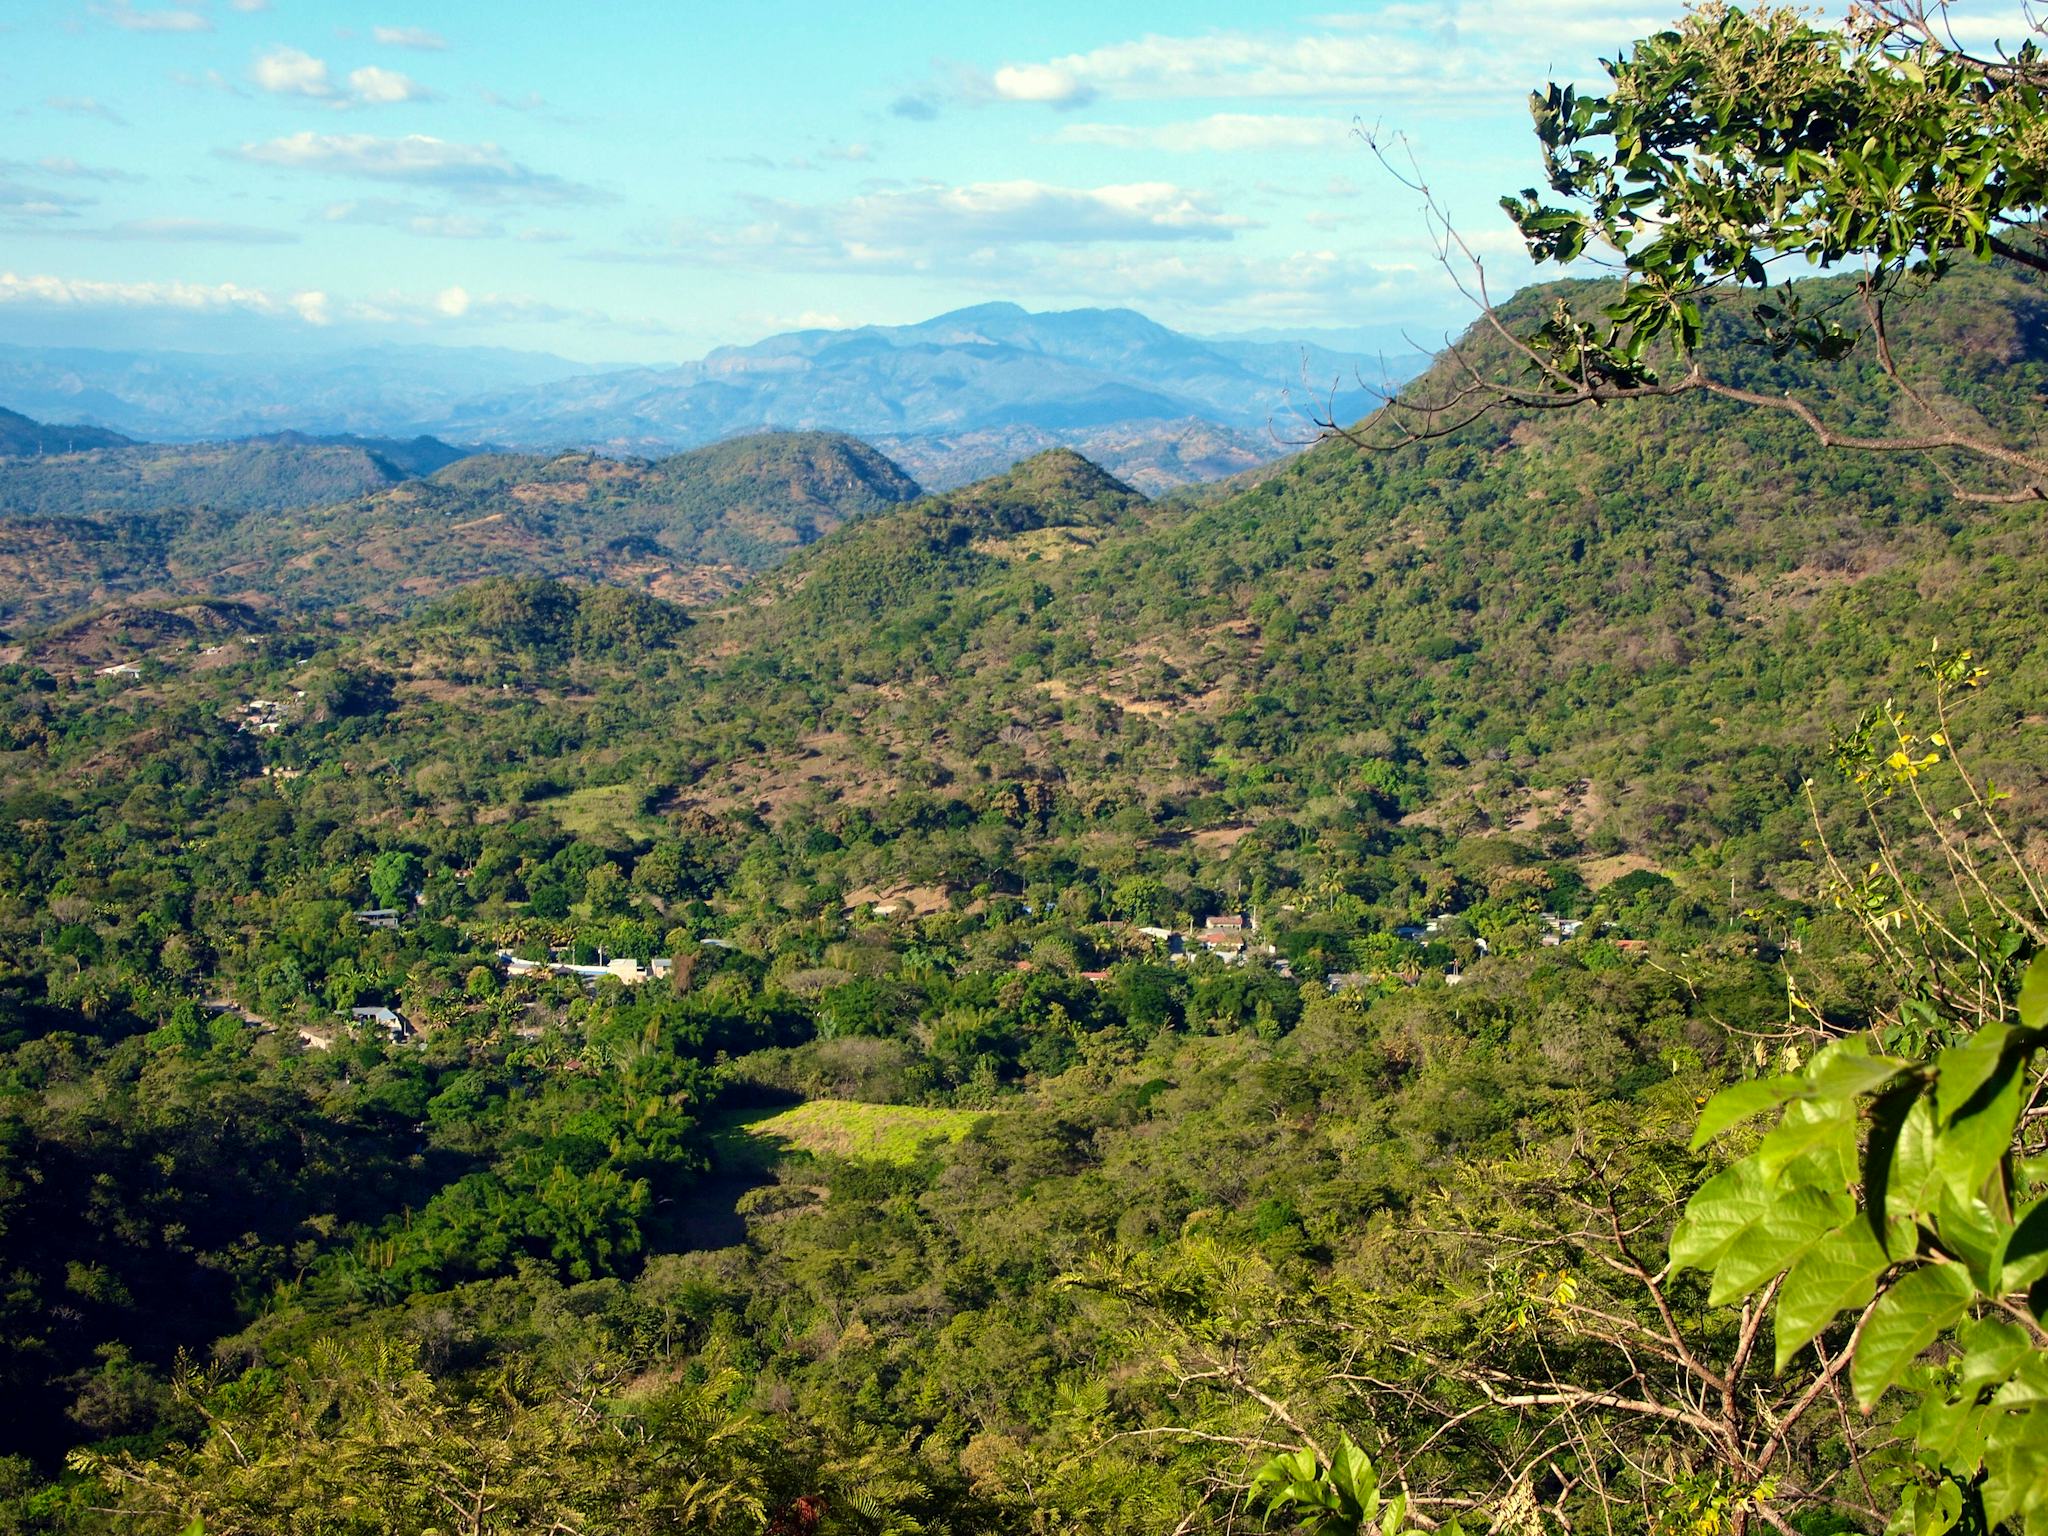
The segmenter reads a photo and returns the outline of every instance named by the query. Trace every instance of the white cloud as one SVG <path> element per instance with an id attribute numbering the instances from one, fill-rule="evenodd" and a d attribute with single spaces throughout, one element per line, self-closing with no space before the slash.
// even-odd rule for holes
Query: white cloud
<path id="1" fill-rule="evenodd" d="M 1072 108 L 1098 96 L 1123 99 L 1322 99 L 1367 105 L 1392 98 L 1462 101 L 1503 86 L 1527 89 L 1547 69 L 1567 75 L 1591 69 L 1602 51 L 1667 24 L 1668 17 L 1633 0 L 1587 0 L 1565 15 L 1554 0 L 1435 0 L 1430 4 L 1398 3 L 1374 12 L 1319 17 L 1320 32 L 1291 35 L 1233 30 L 1186 36 L 1154 34 L 1048 60 L 1005 63 L 987 79 L 986 90 L 1003 100 Z"/>
<path id="2" fill-rule="evenodd" d="M 403 73 L 374 66 L 365 66 L 351 72 L 348 78 L 355 99 L 363 104 L 382 105 L 430 99 L 434 93 Z"/>
<path id="3" fill-rule="evenodd" d="M 30 220 L 65 219 L 77 217 L 79 209 L 91 206 L 95 200 L 36 186 L 0 179 L 0 218 L 11 220 Z"/>
<path id="4" fill-rule="evenodd" d="M 465 214 L 459 214 L 393 199 L 372 198 L 335 203 L 325 209 L 322 216 L 327 222 L 378 226 L 397 229 L 425 237 L 445 239 L 482 239 L 503 235 L 503 228 L 494 221 Z"/>
<path id="5" fill-rule="evenodd" d="M 268 245 L 298 243 L 298 234 L 266 227 L 187 217 L 150 217 L 122 221 L 108 226 L 67 230 L 68 237 L 113 242 L 157 242 Z"/>
<path id="6" fill-rule="evenodd" d="M 271 9 L 271 0 L 229 0 L 229 8 L 239 13 L 249 14 L 266 12 Z"/>
<path id="7" fill-rule="evenodd" d="M 1076 106 L 1091 98 L 1095 92 L 1070 69 L 1059 64 L 1028 64 L 1001 67 L 996 71 L 992 82 L 997 94 L 1005 99 L 1023 102 L 1037 102 L 1063 106 Z"/>
<path id="8" fill-rule="evenodd" d="M 170 78 L 177 84 L 188 89 L 222 94 L 240 98 L 249 94 L 217 69 L 208 69 L 202 72 L 186 71 L 174 71 Z"/>
<path id="9" fill-rule="evenodd" d="M 260 56 L 252 68 L 251 79 L 262 90 L 274 94 L 324 98 L 333 94 L 327 63 L 296 48 L 280 45 Z"/>
<path id="10" fill-rule="evenodd" d="M 728 266 L 795 271 L 894 273 L 928 271 L 943 262 L 951 266 L 1000 264 L 1014 251 L 1043 246 L 1230 240 L 1250 221 L 1214 209 L 1200 194 L 1163 181 L 1075 188 L 1021 180 L 950 185 L 936 182 L 875 190 L 838 203 L 815 205 L 763 198 L 749 200 L 755 217 L 732 227 L 685 223 L 644 238 L 637 249 L 593 253 L 592 259 L 710 267 Z"/>
<path id="11" fill-rule="evenodd" d="M 1349 121 L 1335 117 L 1279 116 L 1221 113 L 1197 120 L 1145 127 L 1096 123 L 1074 124 L 1062 129 L 1056 137 L 1063 142 L 1089 143 L 1118 148 L 1150 148 L 1176 153 L 1203 151 L 1227 152 L 1333 148 L 1344 144 L 1354 132 Z"/>
<path id="12" fill-rule="evenodd" d="M 99 182 L 136 182 L 145 179 L 135 174 L 122 170 L 85 164 L 70 156 L 49 155 L 32 162 L 0 159 L 0 173 L 30 173 L 75 180 Z"/>
<path id="13" fill-rule="evenodd" d="M 1105 240 L 1226 239 L 1247 222 L 1208 207 L 1197 194 L 1166 182 L 1147 182 L 1072 189 L 1021 179 L 960 185 L 930 184 L 863 194 L 827 214 L 827 223 L 847 241 L 865 244 L 983 244 L 991 241 L 1069 243 Z"/>
<path id="14" fill-rule="evenodd" d="M 180 4 L 170 8 L 149 10 L 137 10 L 131 0 L 109 0 L 109 3 L 95 5 L 91 8 L 94 14 L 122 29 L 145 32 L 208 32 L 213 30 L 213 24 L 207 16 L 190 4 Z"/>
<path id="15" fill-rule="evenodd" d="M 499 321 L 577 324 L 598 327 L 621 326 L 654 334 L 669 328 L 650 318 L 620 319 L 596 310 L 564 307 L 522 295 L 491 293 L 474 294 L 455 286 L 429 294 L 392 292 L 346 299 L 315 288 L 279 293 L 229 282 L 204 283 L 170 280 L 116 282 L 0 270 L 0 309 L 13 306 L 60 310 L 169 311 L 192 314 L 236 312 L 321 327 L 344 323 L 414 327 Z"/>
<path id="16" fill-rule="evenodd" d="M 265 291 L 231 283 L 208 284 L 179 281 L 115 282 L 0 271 L 0 305 L 16 304 L 63 308 L 161 309 L 192 311 L 242 310 L 271 316 L 283 313 L 297 301 L 290 299 L 281 301 Z"/>
<path id="17" fill-rule="evenodd" d="M 365 134 L 326 134 L 304 131 L 274 140 L 244 144 L 233 154 L 247 161 L 287 169 L 433 187 L 478 201 L 562 204 L 601 201 L 605 196 L 595 188 L 529 167 L 511 158 L 495 143 L 460 143 L 419 134 L 388 138 Z"/>
<path id="18" fill-rule="evenodd" d="M 1444 274 L 1426 264 L 1370 257 L 1321 247 L 1255 255 L 1213 247 L 1195 251 L 1063 249 L 1030 253 L 1018 264 L 989 273 L 984 284 L 995 291 L 1030 291 L 1074 301 L 1144 306 L 1148 312 L 1174 316 L 1168 323 L 1211 329 L 1251 328 L 1268 324 L 1329 326 L 1434 313 L 1457 315 L 1457 298 Z M 1430 335 L 1430 325 L 1418 325 L 1418 337 Z"/>
<path id="19" fill-rule="evenodd" d="M 327 63 L 292 46 L 276 46 L 258 58 L 250 75 L 257 87 L 273 95 L 292 95 L 330 101 L 337 106 L 377 106 L 432 99 L 435 93 L 403 73 L 378 66 L 363 66 L 347 76 L 347 93 L 338 93 Z"/>
<path id="20" fill-rule="evenodd" d="M 95 117 L 118 126 L 128 126 L 128 120 L 112 107 L 96 98 L 89 96 L 52 96 L 45 98 L 44 105 L 50 109 L 74 115 Z"/>
<path id="21" fill-rule="evenodd" d="M 377 26 L 372 28 L 372 37 L 379 45 L 430 51 L 445 50 L 448 46 L 446 39 L 439 34 L 418 26 Z"/>

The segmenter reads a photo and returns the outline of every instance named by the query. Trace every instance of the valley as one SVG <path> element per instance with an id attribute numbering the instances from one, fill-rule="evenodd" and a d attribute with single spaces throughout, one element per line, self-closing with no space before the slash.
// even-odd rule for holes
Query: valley
<path id="1" fill-rule="evenodd" d="M 1765 1536 L 2035 1536 L 2048 1527 L 2048 582 L 2048 283 L 2043 54 L 1966 52 L 1944 9 L 1882 0 L 1850 17 L 1707 5 L 1623 48 L 1597 19 L 1381 12 L 1247 25 L 1034 12 L 1028 43 L 963 14 L 919 75 L 895 32 L 820 11 L 761 49 L 761 17 L 591 11 L 542 38 L 518 8 L 321 29 L 285 7 L 164 0 L 0 27 L 35 71 L 93 41 L 128 96 L 59 95 L 17 114 L 30 146 L 53 113 L 94 157 L 36 148 L 0 165 L 0 220 L 33 248 L 86 250 L 77 273 L 0 272 L 0 1327 L 0 1536 Z M 1508 242 L 1457 226 L 1501 127 L 1488 92 L 1586 31 L 1609 48 L 1530 97 L 1539 190 L 1507 197 Z M 1434 101 L 1455 86 L 1462 116 L 1416 150 L 1331 101 Z M 1437 354 L 1373 349 L 1449 291 L 1478 312 Z M 1426 244 L 1400 240 L 1338 146 L 1422 201 Z M 114 164 L 146 89 L 162 159 Z M 518 56 L 553 63 L 548 94 L 505 95 Z"/>

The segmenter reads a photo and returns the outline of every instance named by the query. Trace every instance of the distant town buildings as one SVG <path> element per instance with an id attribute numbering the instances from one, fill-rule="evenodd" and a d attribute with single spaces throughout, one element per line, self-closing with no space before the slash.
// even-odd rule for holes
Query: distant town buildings
<path id="1" fill-rule="evenodd" d="M 673 971 L 673 961 L 666 957 L 655 957 L 644 965 L 637 958 L 619 957 L 596 964 L 579 964 L 552 958 L 546 962 L 524 959 L 507 950 L 500 950 L 497 957 L 505 967 L 508 976 L 519 976 L 543 972 L 580 978 L 592 982 L 609 977 L 617 979 L 629 986 L 636 986 L 650 980 L 665 980 Z"/>

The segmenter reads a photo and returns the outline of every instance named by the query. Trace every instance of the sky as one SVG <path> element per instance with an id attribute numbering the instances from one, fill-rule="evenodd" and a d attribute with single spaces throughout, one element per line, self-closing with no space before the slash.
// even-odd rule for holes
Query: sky
<path id="1" fill-rule="evenodd" d="M 1538 178 L 1526 96 L 1547 79 L 1597 79 L 1597 58 L 1670 21 L 1677 0 L 1386 0 L 1341 11 L 1197 0 L 1036 0 L 1025 6 L 826 0 L 583 0 L 0 0 L 0 342 L 283 350 L 389 342 L 515 347 L 591 361 L 660 363 L 797 327 L 906 322 L 996 298 L 1042 309 L 1124 305 L 1198 334 L 1411 333 L 1427 344 L 1471 317 L 1434 255 L 1419 199 L 1378 164 L 1356 128 L 1399 136 L 1503 291 L 1530 276 L 1496 199 Z"/>

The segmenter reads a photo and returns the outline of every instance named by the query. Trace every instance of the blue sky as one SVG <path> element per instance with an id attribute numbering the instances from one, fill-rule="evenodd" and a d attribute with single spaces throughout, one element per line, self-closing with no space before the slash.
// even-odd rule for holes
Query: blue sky
<path id="1" fill-rule="evenodd" d="M 9 0 L 0 11 L 0 80 L 9 117 L 0 166 L 0 341 L 263 348 L 392 341 L 523 347 L 589 360 L 673 360 L 794 326 L 901 322 L 1000 297 L 1038 308 L 1128 304 L 1176 327 L 1210 333 L 1406 326 L 1431 337 L 1467 317 L 1432 256 L 1416 197 L 1386 175 L 1351 131 L 1354 118 L 1402 132 L 1504 288 L 1527 278 L 1495 199 L 1536 176 L 1525 94 L 1547 78 L 1586 78 L 1598 56 L 1669 20 L 1674 9 L 1638 0 L 1404 0 L 1335 11 L 1209 3 L 849 4 L 762 0 L 743 6 L 625 0 Z"/>

